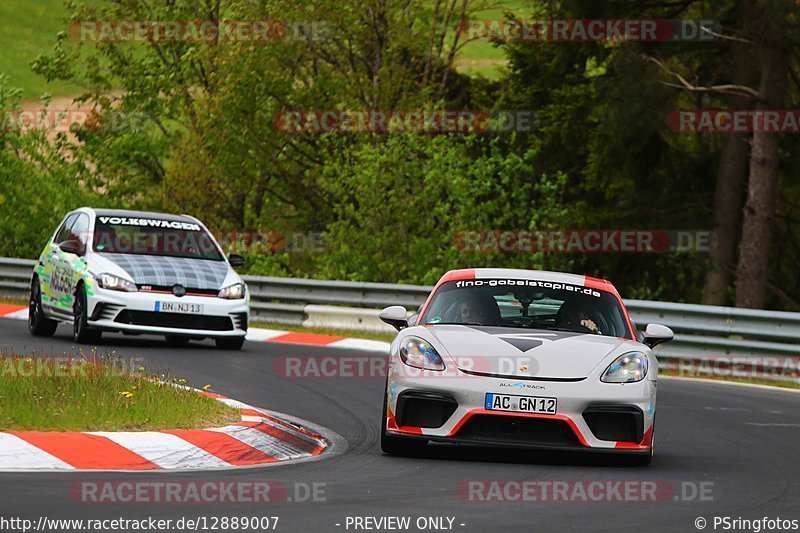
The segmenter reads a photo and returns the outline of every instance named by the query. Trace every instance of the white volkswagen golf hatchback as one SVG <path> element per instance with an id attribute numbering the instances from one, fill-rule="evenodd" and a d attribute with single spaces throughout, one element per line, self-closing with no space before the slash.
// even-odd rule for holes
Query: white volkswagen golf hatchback
<path id="1" fill-rule="evenodd" d="M 72 323 L 75 342 L 96 343 L 104 330 L 127 334 L 163 334 L 171 344 L 181 345 L 192 339 L 213 338 L 220 349 L 240 349 L 248 329 L 249 295 L 246 285 L 232 267 L 244 265 L 244 258 L 234 255 L 226 257 L 215 239 L 200 221 L 190 216 L 102 209 L 81 208 L 67 214 L 42 252 L 32 275 L 29 315 L 29 330 L 35 336 L 52 336 L 60 322 Z"/>

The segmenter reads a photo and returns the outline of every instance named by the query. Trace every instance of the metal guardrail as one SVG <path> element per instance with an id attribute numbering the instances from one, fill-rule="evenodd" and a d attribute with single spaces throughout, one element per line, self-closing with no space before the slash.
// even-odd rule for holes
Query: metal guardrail
<path id="1" fill-rule="evenodd" d="M 331 281 L 253 276 L 242 276 L 248 285 L 251 296 L 251 308 L 253 316 L 259 320 L 291 324 L 302 324 L 306 316 L 305 305 L 322 305 L 364 308 L 380 308 L 392 305 L 403 305 L 414 310 L 425 301 L 432 287 L 408 285 L 398 285 L 378 283 Z"/>
<path id="2" fill-rule="evenodd" d="M 796 313 L 638 300 L 625 300 L 625 305 L 639 328 L 649 323 L 662 323 L 675 331 L 675 341 L 656 348 L 659 356 L 668 358 L 714 360 L 722 357 L 751 357 L 800 358 L 800 313 Z M 432 289 L 428 286 L 402 285 L 378 283 L 331 281 L 251 276 L 243 276 L 250 290 L 252 314 L 255 320 L 288 324 L 301 324 L 307 319 L 307 306 L 313 306 L 318 313 L 320 305 L 363 309 L 374 321 L 374 310 L 391 305 L 402 305 L 413 311 L 423 303 Z M 18 259 L 0 258 L 0 292 L 18 296 L 28 289 L 31 271 L 36 261 Z"/>
<path id="3" fill-rule="evenodd" d="M 0 258 L 0 291 L 10 293 L 28 290 L 30 284 L 31 272 L 36 262 L 32 260 L 22 259 Z"/>

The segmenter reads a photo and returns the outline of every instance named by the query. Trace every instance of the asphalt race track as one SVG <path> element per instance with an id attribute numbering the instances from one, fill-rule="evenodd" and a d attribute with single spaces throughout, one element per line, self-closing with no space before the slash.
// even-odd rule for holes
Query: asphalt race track
<path id="1" fill-rule="evenodd" d="M 280 516 L 278 531 L 346 531 L 347 517 L 411 516 L 412 527 L 418 517 L 452 517 L 454 531 L 639 531 L 654 530 L 694 531 L 697 517 L 708 519 L 707 530 L 713 531 L 712 517 L 800 519 L 800 394 L 666 379 L 659 383 L 656 457 L 651 467 L 637 468 L 612 460 L 584 455 L 546 455 L 530 452 L 456 450 L 441 446 L 424 457 L 401 458 L 382 455 L 377 439 L 382 399 L 383 378 L 283 378 L 274 371 L 276 359 L 286 356 L 352 356 L 360 352 L 306 346 L 248 342 L 241 352 L 218 352 L 209 341 L 171 349 L 160 338 L 107 335 L 97 351 L 141 358 L 149 369 L 168 369 L 196 384 L 211 383 L 215 390 L 252 405 L 294 415 L 333 430 L 348 443 L 341 453 L 317 461 L 262 469 L 182 474 L 144 474 L 28 473 L 0 474 L 0 515 L 38 520 L 42 515 L 52 518 L 173 518 L 207 516 Z M 262 505 L 246 504 L 92 504 L 76 501 L 69 492 L 76 482 L 91 480 L 132 480 L 276 480 L 288 485 L 324 483 L 324 501 Z M 650 480 L 674 491 L 658 501 L 473 502 L 458 496 L 457 487 L 468 480 L 592 482 Z M 24 321 L 0 320 L 0 349 L 23 355 L 31 352 L 72 355 L 79 353 L 63 325 L 55 338 L 41 340 L 30 336 Z"/>

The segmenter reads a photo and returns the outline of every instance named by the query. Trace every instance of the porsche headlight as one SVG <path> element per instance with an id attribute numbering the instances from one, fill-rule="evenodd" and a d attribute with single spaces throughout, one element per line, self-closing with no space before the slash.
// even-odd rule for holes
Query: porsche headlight
<path id="1" fill-rule="evenodd" d="M 245 296 L 245 286 L 241 283 L 237 283 L 224 288 L 219 292 L 218 297 L 225 299 L 243 299 Z"/>
<path id="2" fill-rule="evenodd" d="M 104 289 L 128 292 L 137 292 L 138 290 L 137 286 L 132 282 L 126 279 L 107 273 L 103 273 L 96 277 L 99 286 Z"/>
<path id="3" fill-rule="evenodd" d="M 431 345 L 422 339 L 414 337 L 408 337 L 403 342 L 400 348 L 399 353 L 402 361 L 409 366 L 426 370 L 445 371 L 445 365 L 441 357 Z"/>
<path id="4" fill-rule="evenodd" d="M 631 352 L 620 355 L 607 369 L 600 380 L 607 383 L 628 383 L 641 381 L 647 374 L 649 362 L 647 356 L 641 352 Z"/>

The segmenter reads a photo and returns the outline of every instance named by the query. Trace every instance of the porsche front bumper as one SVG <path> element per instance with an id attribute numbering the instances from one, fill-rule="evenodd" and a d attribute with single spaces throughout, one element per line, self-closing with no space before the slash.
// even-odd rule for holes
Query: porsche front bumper
<path id="1" fill-rule="evenodd" d="M 402 367 L 400 376 L 395 366 L 387 381 L 387 407 L 385 432 L 391 436 L 440 442 L 489 446 L 504 446 L 621 453 L 650 453 L 657 383 L 646 379 L 637 383 L 618 384 L 604 383 L 590 376 L 579 381 L 539 381 L 535 379 L 480 377 L 458 371 L 448 374 L 421 372 L 410 378 Z M 512 412 L 487 409 L 486 393 L 519 396 L 556 398 L 558 411 L 554 414 Z"/>

